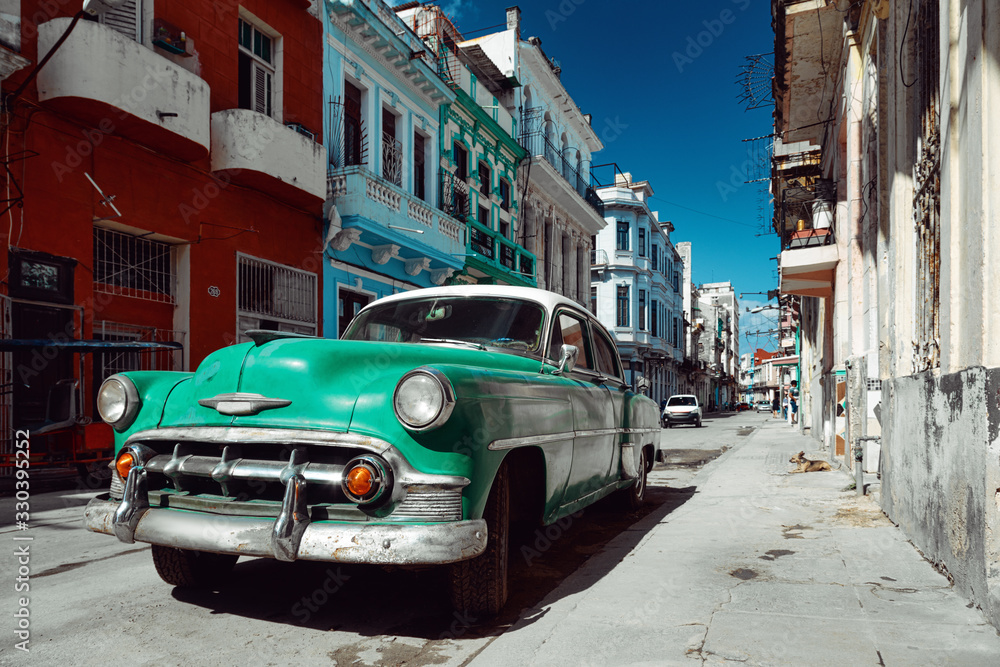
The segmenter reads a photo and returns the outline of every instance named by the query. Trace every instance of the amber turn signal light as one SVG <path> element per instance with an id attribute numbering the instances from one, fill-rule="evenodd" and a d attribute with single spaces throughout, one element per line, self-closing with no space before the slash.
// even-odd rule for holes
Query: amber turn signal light
<path id="1" fill-rule="evenodd" d="M 136 463 L 135 458 L 132 453 L 126 451 L 121 453 L 117 459 L 115 465 L 117 472 L 123 480 L 127 480 L 129 472 Z"/>
<path id="2" fill-rule="evenodd" d="M 365 466 L 357 466 L 348 473 L 346 485 L 351 494 L 361 498 L 366 497 L 372 489 L 374 480 L 372 471 Z"/>
<path id="3" fill-rule="evenodd" d="M 349 501 L 366 506 L 372 506 L 382 498 L 391 492 L 392 486 L 392 473 L 387 463 L 380 457 L 373 455 L 363 455 L 350 460 L 345 467 L 341 483 L 342 490 Z"/>

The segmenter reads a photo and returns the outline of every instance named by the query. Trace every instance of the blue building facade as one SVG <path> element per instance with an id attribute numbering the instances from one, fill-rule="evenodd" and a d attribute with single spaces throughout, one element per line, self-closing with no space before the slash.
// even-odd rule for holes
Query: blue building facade
<path id="1" fill-rule="evenodd" d="M 326 0 L 324 74 L 326 143 L 329 157 L 324 249 L 324 332 L 327 337 L 339 337 L 360 308 L 378 298 L 405 290 L 440 285 L 464 269 L 467 234 L 465 224 L 442 210 L 440 180 L 441 110 L 455 101 L 456 93 L 438 76 L 435 56 L 382 0 Z"/>

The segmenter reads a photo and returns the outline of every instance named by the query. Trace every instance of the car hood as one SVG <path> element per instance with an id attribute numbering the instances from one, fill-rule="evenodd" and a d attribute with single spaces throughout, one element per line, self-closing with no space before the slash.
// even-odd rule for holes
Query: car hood
<path id="1" fill-rule="evenodd" d="M 507 370 L 539 370 L 539 361 L 508 354 L 449 345 L 379 343 L 322 339 L 278 339 L 259 345 L 248 343 L 219 350 L 205 359 L 191 379 L 175 386 L 165 405 L 161 426 L 254 426 L 274 428 L 315 428 L 349 431 L 356 403 L 363 396 L 391 397 L 397 382 L 407 372 L 423 365 L 452 364 Z M 245 404 L 251 400 L 250 393 L 276 400 L 273 407 L 266 407 L 256 414 L 232 415 L 232 399 Z M 231 404 L 221 406 L 222 412 L 210 406 L 213 400 Z M 385 418 L 395 422 L 390 408 Z M 226 394 L 241 394 L 235 398 Z M 386 405 L 383 397 L 378 403 Z"/>
<path id="2" fill-rule="evenodd" d="M 699 410 L 698 406 L 666 406 L 665 411 L 672 413 L 678 413 L 682 414 Z"/>

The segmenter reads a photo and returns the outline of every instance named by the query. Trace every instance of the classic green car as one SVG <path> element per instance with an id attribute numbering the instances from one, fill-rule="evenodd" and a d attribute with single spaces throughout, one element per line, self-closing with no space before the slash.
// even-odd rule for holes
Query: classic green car
<path id="1" fill-rule="evenodd" d="M 412 291 L 378 300 L 360 311 L 341 341 L 268 331 L 248 332 L 253 341 L 211 353 L 194 373 L 132 372 L 109 377 L 98 394 L 99 413 L 117 431 L 111 493 L 93 499 L 85 511 L 88 529 L 150 544 L 156 569 L 165 582 L 178 586 L 211 585 L 229 570 L 240 556 L 379 564 L 451 564 L 452 600 L 457 609 L 481 615 L 498 613 L 507 598 L 508 525 L 515 518 L 550 524 L 617 490 L 632 508 L 641 504 L 660 439 L 657 405 L 627 385 L 611 336 L 593 316 L 568 299 L 539 289 L 495 286 L 458 286 Z"/>

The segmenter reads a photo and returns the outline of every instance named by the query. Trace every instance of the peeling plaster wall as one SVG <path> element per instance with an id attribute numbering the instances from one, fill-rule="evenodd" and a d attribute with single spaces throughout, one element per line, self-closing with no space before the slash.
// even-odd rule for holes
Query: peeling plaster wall
<path id="1" fill-rule="evenodd" d="M 1000 458 L 1000 368 L 975 367 L 940 377 L 927 373 L 889 380 L 883 398 L 883 452 L 882 507 L 930 561 L 945 567 L 962 593 L 983 609 L 995 626 L 1000 626 Z"/>

